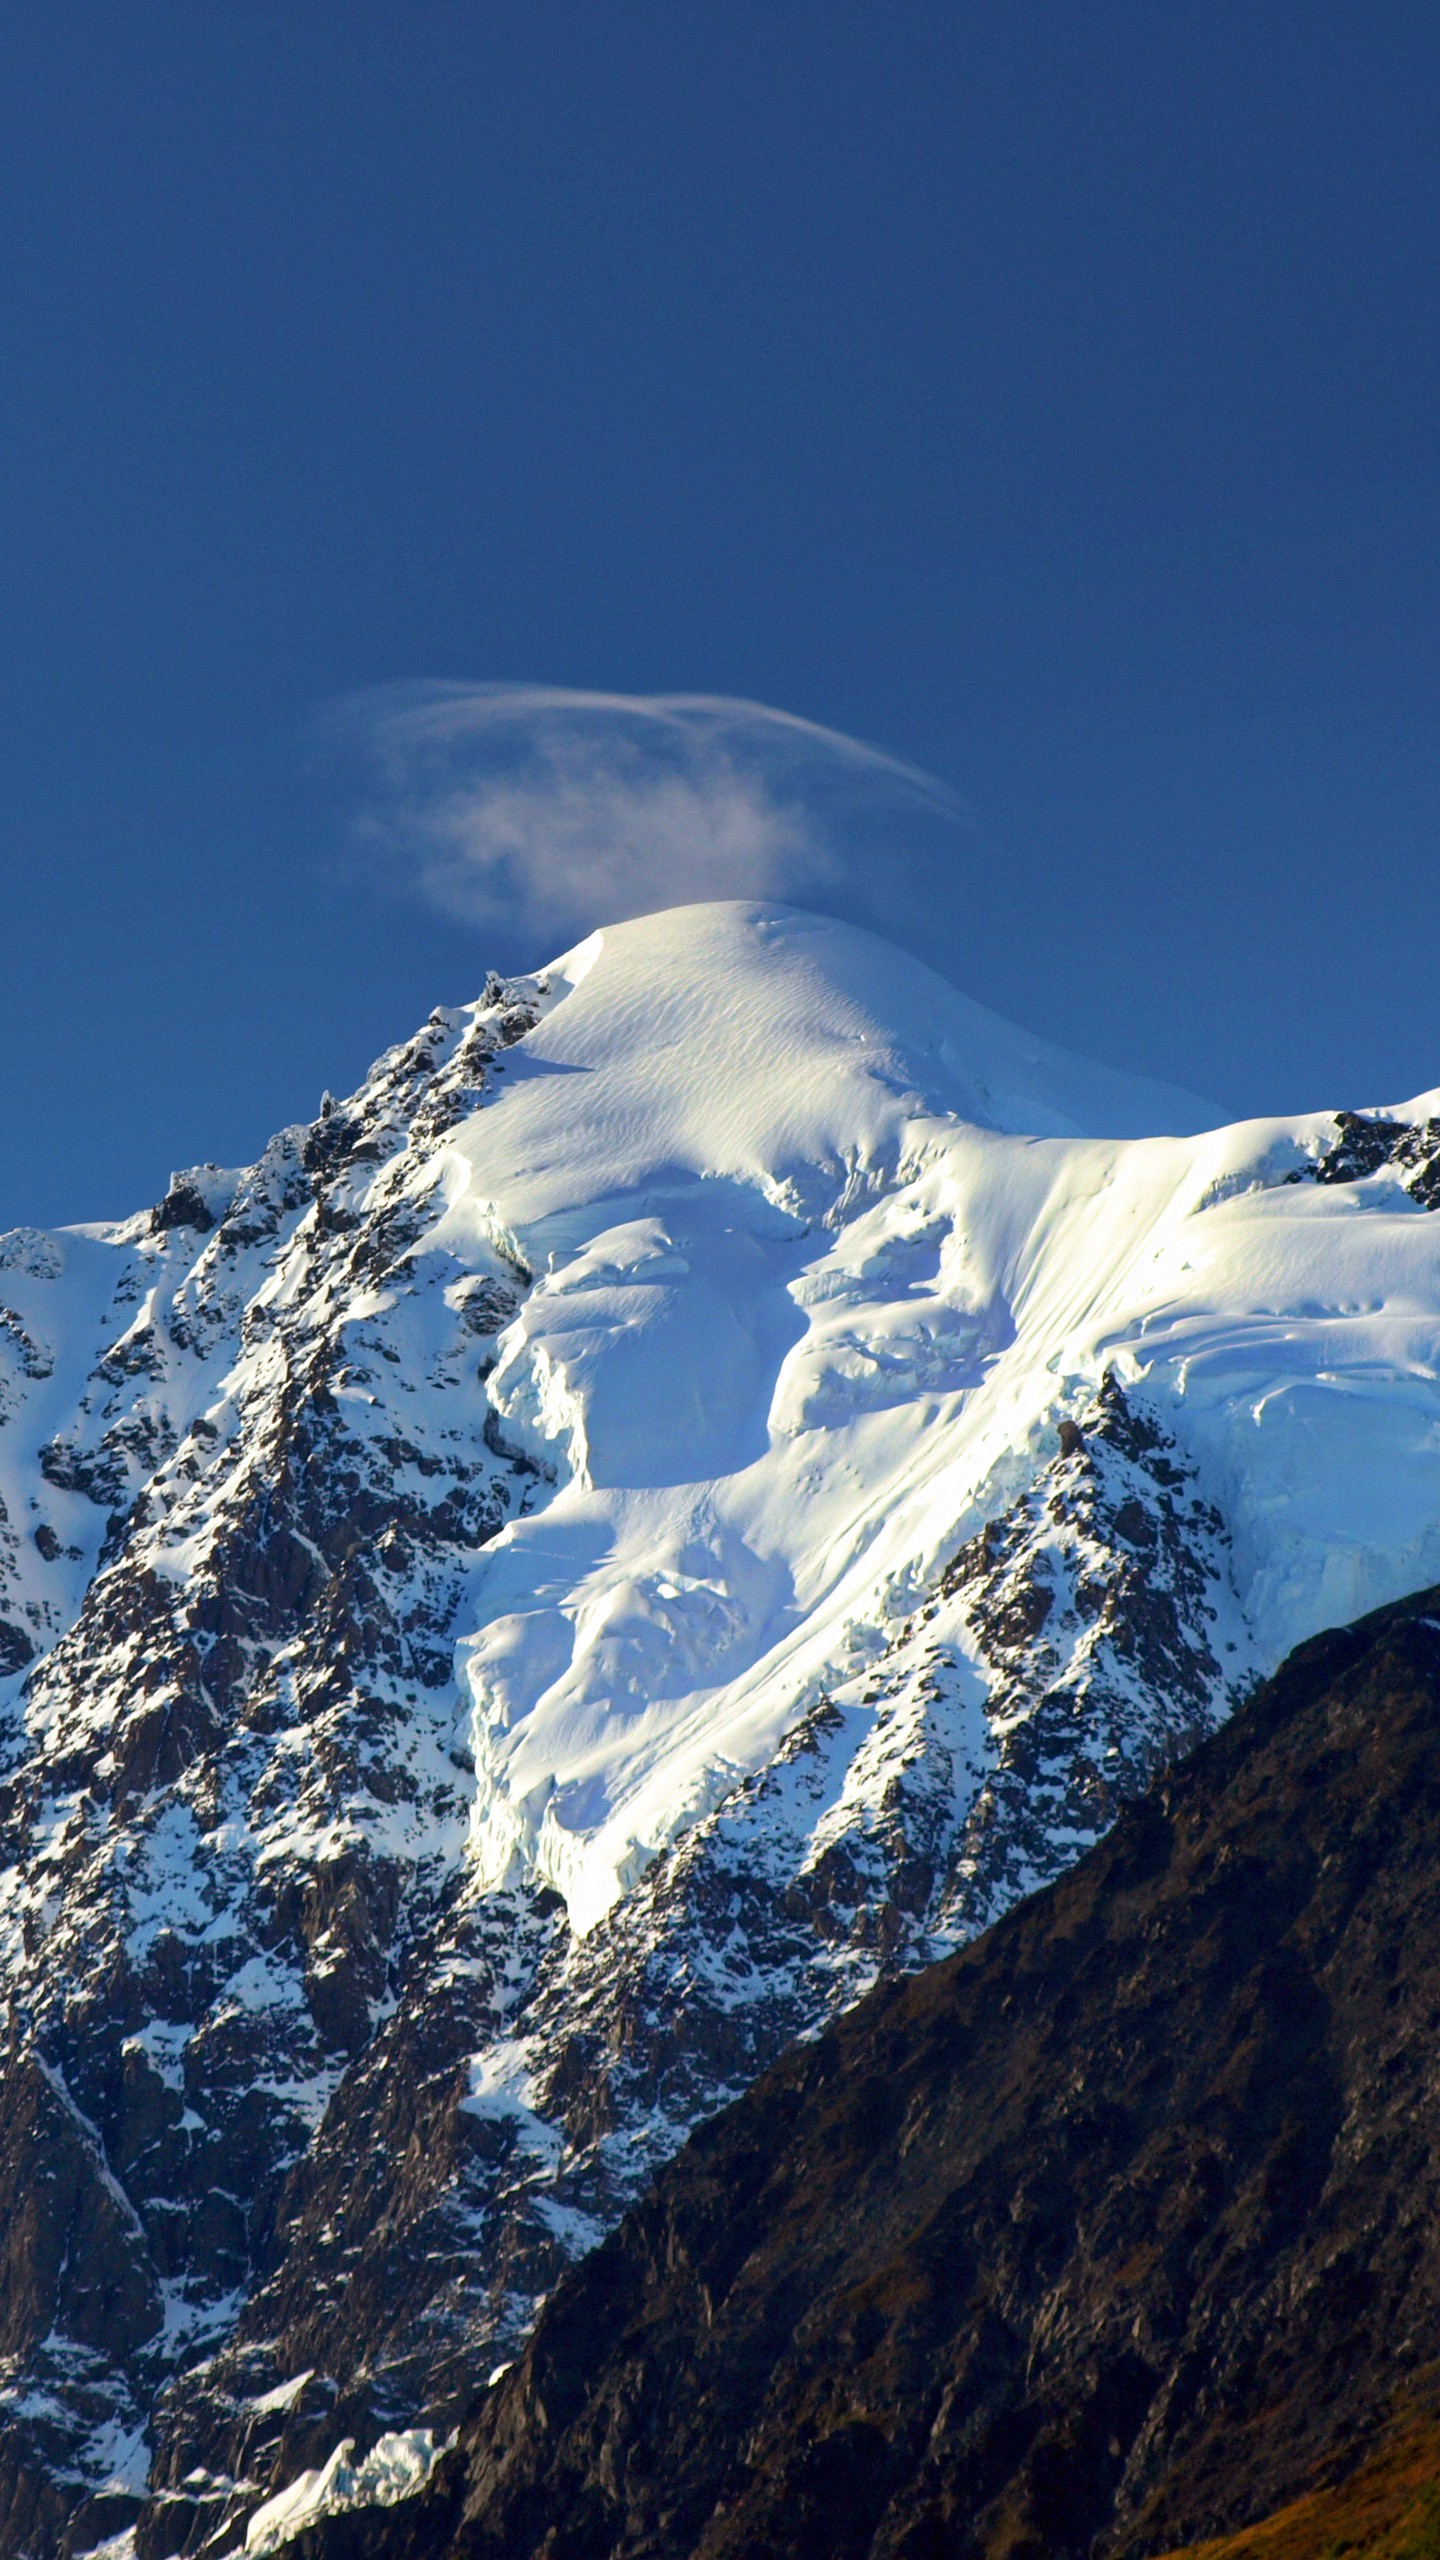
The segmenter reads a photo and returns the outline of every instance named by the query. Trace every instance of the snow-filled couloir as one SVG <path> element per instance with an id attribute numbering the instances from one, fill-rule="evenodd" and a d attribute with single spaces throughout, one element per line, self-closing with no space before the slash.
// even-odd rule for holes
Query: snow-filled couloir
<path id="1" fill-rule="evenodd" d="M 0 2550 L 89 2545 L 135 2518 L 144 2554 L 225 2542 L 304 2469 L 331 2480 L 338 2444 L 444 2425 L 489 2352 L 507 2353 L 546 2287 L 694 2121 L 886 1967 L 926 1960 L 1073 1857 L 1148 1778 L 1302 1636 L 1440 1575 L 1440 1102 L 1223 1126 L 1194 1098 L 1084 1064 L 1002 1023 L 873 936 L 780 906 L 684 908 L 601 932 L 532 979 L 489 982 L 239 1175 L 198 1167 L 129 1223 L 0 1238 L 0 1694 L 9 1698 L 0 1919 L 12 2026 L 0 2104 L 0 2198 L 32 2213 L 35 2145 L 60 2158 L 91 2273 L 57 2240 L 36 2280 L 0 2285 Z"/>

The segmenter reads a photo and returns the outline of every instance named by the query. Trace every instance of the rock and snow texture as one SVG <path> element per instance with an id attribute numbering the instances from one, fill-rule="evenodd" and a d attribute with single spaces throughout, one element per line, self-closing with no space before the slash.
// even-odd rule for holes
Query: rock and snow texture
<path id="1" fill-rule="evenodd" d="M 82 2551 L 133 2525 L 142 2556 L 279 2532 L 291 2483 L 366 2479 L 374 2445 L 444 2433 L 476 2377 L 513 2350 L 542 2294 L 696 2120 L 877 1975 L 948 1948 L 1078 1854 L 1132 1793 L 1302 1636 L 1440 1576 L 1440 1100 L 1207 1130 L 1204 1105 L 1074 1061 L 1008 1028 L 872 937 L 780 907 L 682 909 L 596 935 L 547 971 L 447 1012 L 242 1174 L 195 1168 L 128 1224 L 0 1237 L 0 1952 L 9 2007 L 0 2107 L 0 2552 Z"/>

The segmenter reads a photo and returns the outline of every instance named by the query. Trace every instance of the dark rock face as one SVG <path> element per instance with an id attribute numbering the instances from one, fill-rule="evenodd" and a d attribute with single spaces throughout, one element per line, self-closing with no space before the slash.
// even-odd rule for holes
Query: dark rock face
<path id="1" fill-rule="evenodd" d="M 1308 2485 L 1323 2457 L 1375 2428 L 1397 2385 L 1440 2355 L 1440 2120 L 1434 2097 L 1440 2000 L 1440 1592 L 1305 1645 L 1229 1726 L 1128 1812 L 1080 1865 L 941 1966 L 870 1997 L 697 2135 L 644 2202 L 561 2289 L 520 2362 L 484 2401 L 425 2497 L 313 2527 L 295 2547 L 303 2560 L 451 2553 L 473 2560 L 744 2560 L 813 2550 L 863 2560 L 1043 2560 L 1158 2552 L 1267 2513 Z"/>
<path id="2" fill-rule="evenodd" d="M 1406 1124 L 1380 1114 L 1366 1115 L 1343 1110 L 1336 1114 L 1336 1140 L 1317 1160 L 1309 1177 L 1320 1184 L 1349 1184 L 1396 1167 L 1401 1186 L 1424 1210 L 1440 1207 L 1440 1120 Z M 1308 1177 L 1297 1171 L 1286 1178 L 1297 1182 Z"/>
<path id="3" fill-rule="evenodd" d="M 173 1176 L 165 1197 L 151 1212 L 150 1224 L 152 1233 L 162 1234 L 178 1228 L 189 1228 L 197 1234 L 207 1234 L 216 1222 L 210 1205 L 197 1183 L 178 1174 Z"/>

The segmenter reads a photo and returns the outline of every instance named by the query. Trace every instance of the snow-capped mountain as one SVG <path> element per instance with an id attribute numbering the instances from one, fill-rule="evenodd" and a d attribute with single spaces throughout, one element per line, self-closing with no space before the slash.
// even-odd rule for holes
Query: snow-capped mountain
<path id="1" fill-rule="evenodd" d="M 877 1976 L 945 1951 L 1079 1854 L 1134 1791 L 1306 1634 L 1440 1577 L 1440 1100 L 1215 1129 L 1194 1099 L 1086 1065 L 1009 1028 L 873 937 L 777 906 L 681 909 L 598 934 L 534 979 L 488 982 L 240 1174 L 194 1168 L 130 1222 L 0 1238 L 0 1641 L 8 2051 L 0 2098 L 0 2551 L 82 2551 L 132 2526 L 142 2555 L 280 2537 L 286 2482 L 338 2460 L 402 2486 L 550 2287 L 699 2117 Z"/>

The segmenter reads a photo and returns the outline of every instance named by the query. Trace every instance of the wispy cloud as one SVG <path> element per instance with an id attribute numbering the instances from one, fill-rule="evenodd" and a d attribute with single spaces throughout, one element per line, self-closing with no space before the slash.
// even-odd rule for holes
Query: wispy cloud
<path id="1" fill-rule="evenodd" d="M 382 688 L 350 698 L 327 721 L 329 734 L 361 768 L 356 837 L 366 854 L 445 913 L 549 943 L 598 923 L 704 898 L 777 896 L 852 913 L 903 901 L 915 847 L 969 822 L 945 785 L 879 751 L 812 723 L 747 702 L 704 696 L 626 697 L 522 685 L 448 683 Z"/>

